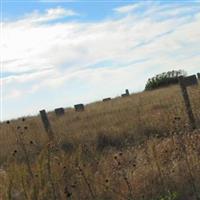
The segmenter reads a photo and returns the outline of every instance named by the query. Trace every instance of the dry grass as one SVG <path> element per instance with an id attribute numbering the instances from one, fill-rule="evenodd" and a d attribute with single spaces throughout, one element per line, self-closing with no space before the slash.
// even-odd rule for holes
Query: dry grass
<path id="1" fill-rule="evenodd" d="M 100 200 L 123 199 L 168 199 L 199 200 L 200 190 L 200 130 L 191 131 L 188 122 L 182 98 L 180 94 L 180 88 L 176 86 L 132 95 L 130 97 L 118 98 L 105 102 L 98 102 L 87 105 L 84 112 L 76 112 L 72 109 L 67 109 L 64 117 L 58 117 L 53 113 L 48 113 L 52 128 L 55 134 L 55 142 L 49 142 L 39 117 L 26 117 L 25 120 L 20 119 L 0 124 L 0 164 L 1 168 L 0 175 L 0 199 L 80 199 L 96 199 Z M 198 128 L 200 128 L 200 87 L 191 87 L 189 92 Z"/>

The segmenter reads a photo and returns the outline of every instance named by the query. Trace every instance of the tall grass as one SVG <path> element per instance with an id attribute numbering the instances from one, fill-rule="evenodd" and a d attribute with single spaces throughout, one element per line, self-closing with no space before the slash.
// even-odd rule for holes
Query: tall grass
<path id="1" fill-rule="evenodd" d="M 189 93 L 198 128 L 195 132 L 190 130 L 179 86 L 173 86 L 168 88 L 134 94 L 124 98 L 116 98 L 107 102 L 98 102 L 87 105 L 84 112 L 76 112 L 72 109 L 66 109 L 64 117 L 57 117 L 52 111 L 48 114 L 56 140 L 49 142 L 39 117 L 39 116 L 13 120 L 8 123 L 0 123 L 0 199 L 83 199 L 107 199 L 111 200 L 120 199 L 148 200 L 163 199 L 193 199 L 199 200 L 200 190 L 200 93 L 200 87 L 189 87 Z"/>

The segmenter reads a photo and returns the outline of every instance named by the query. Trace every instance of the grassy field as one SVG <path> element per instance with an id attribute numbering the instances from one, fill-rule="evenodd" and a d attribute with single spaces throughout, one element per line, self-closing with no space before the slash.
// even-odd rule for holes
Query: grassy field
<path id="1" fill-rule="evenodd" d="M 84 112 L 76 112 L 72 109 L 66 109 L 64 116 L 58 117 L 52 112 L 47 113 L 55 136 L 55 141 L 49 141 L 42 124 L 39 116 L 22 118 L 0 123 L 0 199 L 31 199 L 35 200 L 66 199 L 88 200 L 92 199 L 103 200 L 143 200 L 200 200 L 200 87 L 196 86 L 188 88 L 197 126 L 197 130 L 191 130 L 188 121 L 179 86 L 172 86 L 167 88 L 134 94 L 123 98 L 119 97 L 107 102 L 97 102 L 86 105 Z"/>

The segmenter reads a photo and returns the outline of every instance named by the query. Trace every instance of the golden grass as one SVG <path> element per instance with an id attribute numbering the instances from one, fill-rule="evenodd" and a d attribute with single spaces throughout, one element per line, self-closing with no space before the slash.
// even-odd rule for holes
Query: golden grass
<path id="1" fill-rule="evenodd" d="M 117 98 L 107 102 L 98 102 L 87 105 L 84 112 L 76 112 L 72 109 L 66 109 L 64 117 L 57 117 L 52 111 L 48 114 L 55 136 L 55 142 L 48 142 L 47 135 L 44 130 L 39 116 L 35 117 L 26 117 L 24 122 L 20 119 L 0 124 L 0 165 L 2 169 L 0 173 L 0 199 L 86 199 L 155 199 L 167 194 L 169 198 L 174 199 L 200 199 L 200 130 L 190 131 L 190 130 L 179 86 L 172 87 L 134 94 L 129 97 Z M 189 93 L 198 128 L 200 128 L 200 87 L 190 87 Z"/>

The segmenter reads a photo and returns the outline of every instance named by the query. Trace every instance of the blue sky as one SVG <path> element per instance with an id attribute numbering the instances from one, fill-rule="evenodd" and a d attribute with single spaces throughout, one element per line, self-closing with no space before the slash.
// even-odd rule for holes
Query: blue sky
<path id="1" fill-rule="evenodd" d="M 86 103 L 98 100 L 109 96 L 113 97 L 122 94 L 127 87 L 132 93 L 143 90 L 146 80 L 153 75 L 169 70 L 184 69 L 190 74 L 200 71 L 200 1 L 194 1 L 75 1 L 65 1 L 61 0 L 47 1 L 40 0 L 30 1 L 15 1 L 3 0 L 1 6 L 2 13 L 1 32 L 1 120 L 19 117 L 25 115 L 37 114 L 40 109 L 52 110 L 57 107 L 68 107 L 81 102 Z"/>

